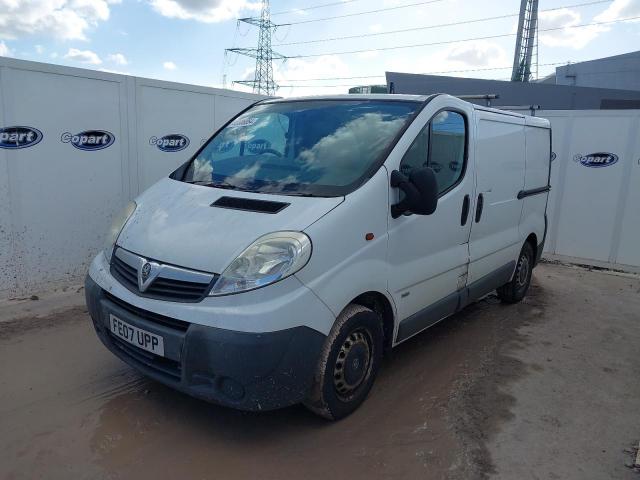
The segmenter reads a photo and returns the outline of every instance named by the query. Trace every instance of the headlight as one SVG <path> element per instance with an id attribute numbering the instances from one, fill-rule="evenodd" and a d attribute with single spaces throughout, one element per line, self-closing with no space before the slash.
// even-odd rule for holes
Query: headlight
<path id="1" fill-rule="evenodd" d="M 110 263 L 114 247 L 120 233 L 129 219 L 137 208 L 137 204 L 132 200 L 120 214 L 115 217 L 109 230 L 106 237 L 104 251 L 105 256 Z"/>
<path id="2" fill-rule="evenodd" d="M 262 236 L 241 253 L 224 271 L 212 288 L 210 295 L 215 296 L 242 292 L 262 287 L 278 281 L 292 275 L 305 266 L 311 255 L 312 247 L 310 239 L 304 233 L 284 231 L 272 233 Z"/>

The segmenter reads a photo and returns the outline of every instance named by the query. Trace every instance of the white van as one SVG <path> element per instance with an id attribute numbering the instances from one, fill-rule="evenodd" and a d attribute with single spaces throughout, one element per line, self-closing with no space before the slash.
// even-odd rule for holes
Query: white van
<path id="1" fill-rule="evenodd" d="M 145 375 L 199 398 L 244 410 L 274 409 L 301 402 L 322 416 L 336 420 L 354 411 L 364 401 L 376 377 L 383 353 L 495 289 L 504 303 L 518 302 L 528 292 L 532 269 L 540 258 L 546 234 L 546 207 L 549 188 L 551 130 L 547 120 L 475 106 L 450 95 L 361 95 L 265 100 L 252 105 L 221 128 L 187 163 L 139 196 L 113 225 L 105 250 L 93 260 L 86 282 L 87 303 L 98 335 L 109 350 Z"/>

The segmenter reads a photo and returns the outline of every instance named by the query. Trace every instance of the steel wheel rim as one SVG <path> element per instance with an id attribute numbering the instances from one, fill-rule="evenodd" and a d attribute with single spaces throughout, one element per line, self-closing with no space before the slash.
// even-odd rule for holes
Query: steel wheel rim
<path id="1" fill-rule="evenodd" d="M 526 255 L 522 255 L 519 261 L 516 279 L 517 284 L 519 288 L 526 286 L 528 279 L 530 266 L 528 257 Z"/>
<path id="2" fill-rule="evenodd" d="M 334 379 L 334 388 L 339 398 L 344 399 L 348 399 L 365 381 L 369 374 L 372 364 L 372 346 L 371 337 L 367 331 L 363 329 L 358 329 L 349 334 L 341 347 L 335 362 L 333 375 Z"/>

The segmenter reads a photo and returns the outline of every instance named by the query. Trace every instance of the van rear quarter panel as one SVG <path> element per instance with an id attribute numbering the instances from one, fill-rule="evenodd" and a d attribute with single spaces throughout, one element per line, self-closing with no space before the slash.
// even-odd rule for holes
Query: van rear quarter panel
<path id="1" fill-rule="evenodd" d="M 388 195 L 389 181 L 386 168 L 382 167 L 365 185 L 345 197 L 345 201 L 330 212 L 305 229 L 313 244 L 313 251 L 309 264 L 295 275 L 320 298 L 336 316 L 358 295 L 370 291 L 382 293 L 394 305 L 387 291 L 387 278 L 388 274 L 387 255 L 388 238 L 387 229 L 387 213 L 389 209 Z M 373 233 L 375 239 L 368 241 L 364 238 L 367 233 Z"/>
<path id="2" fill-rule="evenodd" d="M 550 145 L 551 137 L 549 128 L 544 128 L 545 123 L 538 126 L 527 125 L 525 129 L 526 153 L 525 160 L 526 164 L 524 190 L 530 190 L 547 186 L 549 181 L 550 155 Z M 538 245 L 543 241 L 545 230 L 545 216 L 548 192 L 526 197 L 522 200 L 522 216 L 520 222 L 520 237 L 524 240 L 533 232 L 536 236 Z"/>

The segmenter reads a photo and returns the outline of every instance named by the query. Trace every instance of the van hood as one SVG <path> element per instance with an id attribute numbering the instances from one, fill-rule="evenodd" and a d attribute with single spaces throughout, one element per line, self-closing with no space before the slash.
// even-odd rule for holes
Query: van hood
<path id="1" fill-rule="evenodd" d="M 214 273 L 220 273 L 247 247 L 258 238 L 268 233 L 285 230 L 302 231 L 342 202 L 344 197 L 331 198 L 286 196 L 235 191 L 189 184 L 167 178 L 162 180 L 143 193 L 136 201 L 138 208 L 125 226 L 118 239 L 117 245 L 150 259 L 191 269 Z M 233 197 L 290 204 L 275 214 L 210 206 L 222 197 Z"/>

